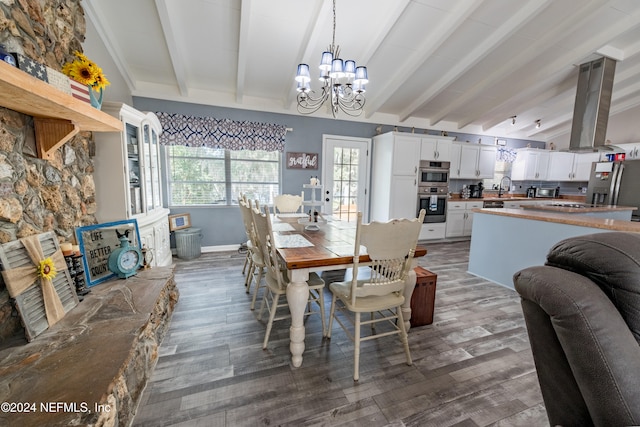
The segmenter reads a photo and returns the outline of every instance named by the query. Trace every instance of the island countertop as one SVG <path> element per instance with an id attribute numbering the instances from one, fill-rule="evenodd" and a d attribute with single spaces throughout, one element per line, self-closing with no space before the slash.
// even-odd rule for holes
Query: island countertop
<path id="1" fill-rule="evenodd" d="M 521 208 L 527 210 L 543 210 L 552 212 L 569 213 L 578 213 L 601 212 L 632 211 L 637 210 L 636 207 L 612 205 L 594 205 L 579 203 L 573 203 L 559 202 L 561 203 L 545 204 L 522 205 Z"/>
<path id="2" fill-rule="evenodd" d="M 474 209 L 474 212 L 540 221 L 602 229 L 614 231 L 636 232 L 640 233 L 640 222 L 635 222 L 615 219 L 594 217 L 583 215 L 575 215 L 567 213 L 566 209 L 574 209 L 579 212 L 587 213 L 586 208 L 560 208 L 565 210 L 558 210 L 557 211 L 534 209 L 525 209 L 525 206 L 520 208 L 482 208 Z M 604 209 L 613 212 L 617 210 L 631 210 L 636 209 L 631 207 L 594 207 L 593 209 Z"/>

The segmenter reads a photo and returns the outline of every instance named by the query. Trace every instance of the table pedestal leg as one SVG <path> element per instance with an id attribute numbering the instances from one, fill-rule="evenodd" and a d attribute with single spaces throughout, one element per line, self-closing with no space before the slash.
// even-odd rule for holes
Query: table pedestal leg
<path id="1" fill-rule="evenodd" d="M 309 295 L 309 291 L 307 283 L 309 275 L 308 270 L 290 270 L 289 272 L 291 279 L 286 291 L 287 299 L 291 315 L 290 340 L 290 349 L 292 356 L 292 363 L 294 367 L 300 367 L 303 359 L 302 357 L 305 347 L 304 338 L 305 340 L 304 314 Z"/>
<path id="2" fill-rule="evenodd" d="M 402 312 L 406 330 L 408 332 L 410 328 L 411 310 L 411 306 L 410 308 L 412 294 L 414 290 L 416 283 L 416 274 L 413 267 L 409 272 L 405 280 L 405 292 L 404 290 L 405 301 L 402 307 Z"/>

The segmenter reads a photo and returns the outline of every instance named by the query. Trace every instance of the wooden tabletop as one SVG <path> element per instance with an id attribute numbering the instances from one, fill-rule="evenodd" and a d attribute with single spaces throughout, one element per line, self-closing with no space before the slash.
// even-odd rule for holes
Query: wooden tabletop
<path id="1" fill-rule="evenodd" d="M 306 223 L 300 224 L 297 218 L 283 217 L 277 215 L 273 217 L 274 234 L 283 236 L 297 234 L 302 236 L 314 246 L 287 248 L 277 248 L 288 270 L 307 268 L 328 267 L 349 264 L 353 261 L 356 224 L 344 221 L 328 219 L 327 223 L 317 223 L 319 230 L 315 231 L 305 230 Z M 418 245 L 414 257 L 421 257 L 428 253 L 425 247 Z M 288 231 L 277 231 L 279 223 L 286 223 L 295 229 Z M 360 256 L 360 262 L 370 261 L 369 256 L 365 254 Z"/>

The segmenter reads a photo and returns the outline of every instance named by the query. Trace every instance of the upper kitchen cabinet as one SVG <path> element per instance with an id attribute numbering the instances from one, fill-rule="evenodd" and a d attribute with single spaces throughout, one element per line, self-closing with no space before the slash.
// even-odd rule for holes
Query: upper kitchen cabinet
<path id="1" fill-rule="evenodd" d="M 371 204 L 371 220 L 386 221 L 393 218 L 409 218 L 416 217 L 417 207 L 417 175 L 420 157 L 420 138 L 402 135 L 395 132 L 379 135 L 373 138 L 373 154 Z"/>
<path id="2" fill-rule="evenodd" d="M 598 152 L 581 153 L 563 152 L 551 151 L 550 154 L 548 178 L 549 181 L 588 181 L 592 163 L 599 160 L 600 156 Z"/>
<path id="3" fill-rule="evenodd" d="M 424 135 L 421 137 L 420 160 L 441 161 L 451 161 L 451 144 L 454 139 L 453 137 L 433 136 L 428 136 Z"/>
<path id="4" fill-rule="evenodd" d="M 103 133 L 94 135 L 96 147 L 94 181 L 95 179 L 97 208 L 96 217 L 101 222 L 135 219 L 138 224 L 141 242 L 153 255 L 152 265 L 171 265 L 171 257 L 168 220 L 169 210 L 162 207 L 159 138 L 161 127 L 159 120 L 153 113 L 143 113 L 127 105 L 119 103 L 109 103 L 102 106 L 104 111 L 116 117 L 123 123 L 124 131 L 117 133 Z"/>
<path id="5" fill-rule="evenodd" d="M 478 179 L 493 178 L 495 166 L 497 147 L 493 145 L 476 144 L 468 143 L 455 142 L 451 144 L 451 167 L 450 178 L 459 179 Z"/>
<path id="6" fill-rule="evenodd" d="M 516 159 L 512 166 L 511 179 L 520 181 L 523 180 L 546 180 L 548 177 L 549 164 L 550 158 L 550 152 L 546 150 L 533 149 L 529 148 L 525 148 L 517 151 Z"/>
<path id="7" fill-rule="evenodd" d="M 394 135 L 392 145 L 393 145 L 392 154 L 393 161 L 392 166 L 392 173 L 395 175 L 404 175 L 417 176 L 420 156 L 420 141 L 414 137 Z"/>

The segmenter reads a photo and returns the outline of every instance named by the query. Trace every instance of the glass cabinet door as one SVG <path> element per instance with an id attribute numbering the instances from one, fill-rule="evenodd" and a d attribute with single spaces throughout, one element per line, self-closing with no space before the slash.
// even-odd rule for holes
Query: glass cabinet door
<path id="1" fill-rule="evenodd" d="M 127 122 L 125 128 L 125 133 L 127 153 L 127 169 L 129 185 L 129 203 L 131 215 L 139 214 L 143 212 L 142 191 L 142 184 L 141 179 L 143 172 L 141 162 L 141 154 L 139 151 L 139 128 Z"/>
<path id="2" fill-rule="evenodd" d="M 152 153 L 153 149 L 151 143 L 151 130 L 149 124 L 143 124 L 143 141 L 144 163 L 145 189 L 145 204 L 147 213 L 148 212 L 154 209 L 153 199 L 152 166 Z"/>
<path id="3" fill-rule="evenodd" d="M 158 133 L 151 127 L 151 170 L 152 182 L 153 204 L 153 209 L 158 208 L 162 206 L 161 193 L 160 184 L 161 186 L 160 175 L 159 142 L 158 137 Z"/>

